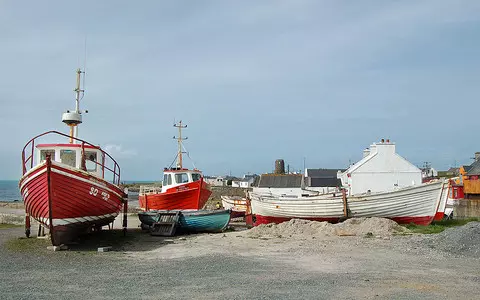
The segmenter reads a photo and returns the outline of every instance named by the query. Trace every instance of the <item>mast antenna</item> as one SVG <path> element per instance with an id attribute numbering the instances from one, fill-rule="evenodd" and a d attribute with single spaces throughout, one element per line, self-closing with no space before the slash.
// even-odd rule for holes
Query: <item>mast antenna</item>
<path id="1" fill-rule="evenodd" d="M 182 158 L 183 153 L 186 153 L 183 150 L 183 145 L 182 143 L 183 141 L 188 139 L 188 137 L 182 137 L 182 130 L 183 128 L 187 128 L 187 125 L 183 125 L 182 121 L 181 120 L 177 123 L 174 123 L 173 127 L 177 127 L 179 132 L 178 137 L 175 137 L 174 135 L 173 139 L 176 139 L 178 143 L 177 163 L 177 168 L 182 169 L 183 167 L 183 156 Z"/>
<path id="2" fill-rule="evenodd" d="M 83 97 L 85 90 L 81 88 L 81 78 L 83 73 L 85 77 L 85 72 L 78 68 L 76 71 L 77 75 L 76 80 L 76 88 L 74 89 L 75 95 L 75 110 L 73 111 L 67 110 L 62 116 L 62 120 L 66 125 L 70 127 L 70 143 L 74 143 L 74 138 L 78 137 L 78 125 L 82 123 L 82 113 L 88 113 L 88 110 L 82 111 L 80 109 L 80 101 Z"/>

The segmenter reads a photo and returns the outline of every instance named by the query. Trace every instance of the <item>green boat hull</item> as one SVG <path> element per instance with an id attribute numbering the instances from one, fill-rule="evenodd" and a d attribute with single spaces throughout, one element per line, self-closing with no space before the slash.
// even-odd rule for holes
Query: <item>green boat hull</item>
<path id="1" fill-rule="evenodd" d="M 231 212 L 230 210 L 200 210 L 196 211 L 181 211 L 179 218 L 178 229 L 182 232 L 188 233 L 205 232 L 222 232 L 228 225 L 230 220 Z M 158 221 L 162 213 L 171 213 L 176 211 L 149 211 L 137 213 L 142 224 L 142 228 L 148 228 Z"/>

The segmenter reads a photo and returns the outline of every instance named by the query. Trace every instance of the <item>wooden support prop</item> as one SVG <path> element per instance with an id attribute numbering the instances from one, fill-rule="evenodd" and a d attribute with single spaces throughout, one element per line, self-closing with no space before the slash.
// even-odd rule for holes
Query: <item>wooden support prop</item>
<path id="1" fill-rule="evenodd" d="M 344 217 L 347 218 L 348 218 L 348 209 L 347 198 L 345 189 L 343 189 L 342 192 L 343 207 Z"/>
<path id="2" fill-rule="evenodd" d="M 123 220 L 123 225 L 122 223 L 123 229 L 123 233 L 125 237 L 127 230 L 127 217 L 128 207 L 128 203 L 127 199 L 124 199 L 124 203 Z"/>
<path id="3" fill-rule="evenodd" d="M 30 229 L 31 225 L 30 222 L 30 217 L 28 213 L 26 213 L 25 216 L 25 234 L 27 238 L 30 237 Z"/>

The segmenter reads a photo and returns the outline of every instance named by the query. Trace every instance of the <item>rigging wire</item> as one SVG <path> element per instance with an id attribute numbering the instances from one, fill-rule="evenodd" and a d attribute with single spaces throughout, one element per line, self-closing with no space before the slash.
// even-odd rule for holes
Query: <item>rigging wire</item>
<path id="1" fill-rule="evenodd" d="M 169 168 L 172 168 L 173 165 L 176 161 L 178 157 L 178 153 L 177 153 L 174 159 L 170 165 Z"/>
<path id="2" fill-rule="evenodd" d="M 83 76 L 83 88 L 82 95 L 80 100 L 83 99 L 85 93 L 86 79 L 86 72 L 87 54 L 87 37 L 85 34 L 84 45 L 84 57 Z"/>
<path id="3" fill-rule="evenodd" d="M 193 160 L 190 156 L 189 153 L 183 144 L 182 142 L 182 148 L 183 148 L 185 152 L 183 153 L 187 154 L 187 156 L 191 161 L 194 168 L 195 170 L 196 168 L 196 166 Z"/>

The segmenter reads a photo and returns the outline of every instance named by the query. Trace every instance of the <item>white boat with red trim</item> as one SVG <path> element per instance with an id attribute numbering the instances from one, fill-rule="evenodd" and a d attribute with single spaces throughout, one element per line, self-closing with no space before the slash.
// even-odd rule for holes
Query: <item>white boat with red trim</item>
<path id="1" fill-rule="evenodd" d="M 280 223 L 294 218 L 298 218 L 319 221 L 337 222 L 349 217 L 383 217 L 391 219 L 399 223 L 413 223 L 421 225 L 427 225 L 431 223 L 448 196 L 448 181 L 438 180 L 433 182 L 402 188 L 388 192 L 368 193 L 352 196 L 347 196 L 345 191 L 341 193 L 312 196 L 307 195 L 289 196 L 250 193 L 251 209 L 253 216 L 253 225 L 272 223 Z"/>

